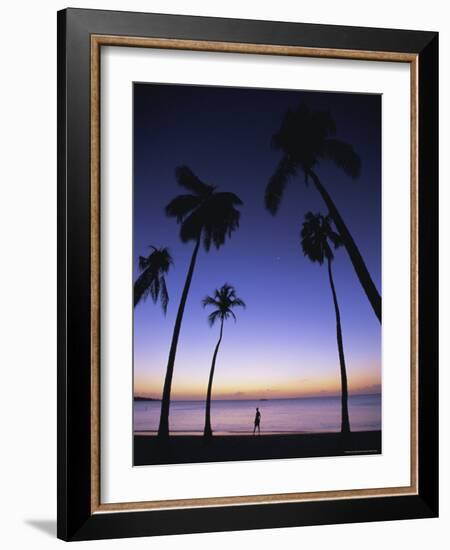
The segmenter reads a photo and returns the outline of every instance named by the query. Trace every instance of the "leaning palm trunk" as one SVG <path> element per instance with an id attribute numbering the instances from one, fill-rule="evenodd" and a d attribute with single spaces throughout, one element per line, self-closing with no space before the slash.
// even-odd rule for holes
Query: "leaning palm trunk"
<path id="1" fill-rule="evenodd" d="M 340 364 L 341 382 L 341 433 L 350 433 L 350 427 L 348 409 L 348 392 L 346 368 L 343 345 L 341 325 L 339 308 L 332 274 L 330 258 L 328 261 L 328 270 L 329 280 L 332 292 L 336 318 L 336 324 L 337 340 Z"/>
<path id="2" fill-rule="evenodd" d="M 352 237 L 339 212 L 336 206 L 328 193 L 321 183 L 317 175 L 311 170 L 307 173 L 312 179 L 317 189 L 321 195 L 326 205 L 346 248 L 356 273 L 371 305 L 378 319 L 381 324 L 382 312 L 382 302 L 381 297 L 370 275 L 362 257 Z"/>
<path id="3" fill-rule="evenodd" d="M 211 399 L 213 380 L 215 368 L 216 360 L 220 344 L 222 340 L 224 319 L 222 319 L 221 323 L 220 334 L 218 342 L 217 342 L 213 356 L 209 379 L 207 393 L 205 418 L 204 437 L 212 437 L 211 419 L 210 416 Z"/>
<path id="4" fill-rule="evenodd" d="M 170 348 L 166 373 L 163 390 L 160 420 L 158 432 L 158 437 L 168 437 L 169 433 L 169 415 L 171 388 L 178 341 L 185 307 L 191 283 L 197 257 L 200 245 L 200 236 L 196 243 L 192 256 L 186 280 L 180 302 L 176 319 Z"/>

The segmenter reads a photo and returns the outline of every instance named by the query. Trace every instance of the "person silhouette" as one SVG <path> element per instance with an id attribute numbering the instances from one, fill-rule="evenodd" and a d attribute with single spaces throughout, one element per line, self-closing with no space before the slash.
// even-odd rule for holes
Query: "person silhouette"
<path id="1" fill-rule="evenodd" d="M 258 433 L 260 436 L 260 424 L 261 414 L 258 407 L 256 409 L 256 413 L 254 422 L 254 426 L 253 435 L 255 435 L 256 429 L 258 429 Z"/>

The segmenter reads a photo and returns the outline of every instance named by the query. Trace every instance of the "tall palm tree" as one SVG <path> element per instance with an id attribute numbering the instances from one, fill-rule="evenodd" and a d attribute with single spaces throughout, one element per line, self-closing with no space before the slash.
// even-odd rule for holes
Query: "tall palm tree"
<path id="1" fill-rule="evenodd" d="M 207 253 L 213 243 L 218 250 L 239 226 L 240 212 L 235 208 L 243 203 L 238 196 L 230 192 L 218 192 L 214 186 L 204 183 L 186 166 L 181 166 L 176 169 L 176 178 L 179 185 L 187 189 L 190 193 L 177 196 L 166 206 L 166 216 L 175 217 L 180 226 L 180 239 L 185 243 L 190 241 L 194 242 L 194 247 L 176 318 L 169 354 L 163 390 L 160 421 L 158 435 L 163 438 L 169 436 L 169 413 L 171 389 L 177 346 L 185 307 L 199 250 L 202 242 Z"/>
<path id="2" fill-rule="evenodd" d="M 153 246 L 149 246 L 152 251 L 148 256 L 139 256 L 139 268 L 141 273 L 134 284 L 134 307 L 142 300 L 144 300 L 150 295 L 155 304 L 160 298 L 163 311 L 166 315 L 169 298 L 165 278 L 173 262 L 168 248 L 162 248 L 158 249 Z"/>
<path id="3" fill-rule="evenodd" d="M 330 215 L 341 237 L 357 275 L 377 318 L 381 322 L 382 300 L 354 240 L 333 201 L 317 175 L 315 168 L 320 159 L 330 159 L 350 177 L 355 178 L 360 175 L 360 158 L 350 144 L 334 138 L 336 131 L 335 121 L 329 112 L 311 111 L 303 102 L 297 110 L 288 110 L 277 133 L 272 136 L 272 145 L 274 149 L 282 151 L 283 155 L 274 173 L 268 183 L 265 193 L 265 206 L 275 216 L 288 180 L 293 177 L 299 172 L 303 172 L 306 184 L 311 179 L 314 185 L 322 197 Z"/>
<path id="4" fill-rule="evenodd" d="M 217 355 L 222 339 L 224 322 L 231 316 L 236 322 L 236 317 L 232 309 L 236 307 L 245 307 L 244 301 L 236 296 L 236 292 L 233 286 L 225 283 L 220 289 L 216 289 L 213 296 L 207 296 L 202 300 L 203 307 L 212 306 L 215 308 L 208 316 L 208 320 L 211 327 L 215 324 L 216 321 L 220 321 L 220 329 L 219 338 L 214 351 L 212 361 L 208 384 L 205 415 L 204 437 L 211 437 L 212 435 L 210 412 L 212 387 Z"/>
<path id="5" fill-rule="evenodd" d="M 348 390 L 346 369 L 339 307 L 332 272 L 332 262 L 334 258 L 333 249 L 337 248 L 342 244 L 342 240 L 339 234 L 332 230 L 330 216 L 325 216 L 308 212 L 305 217 L 305 221 L 301 231 L 301 244 L 304 255 L 308 257 L 312 262 L 318 262 L 321 266 L 325 260 L 327 264 L 329 281 L 332 293 L 336 319 L 336 327 L 338 351 L 340 364 L 341 384 L 341 433 L 350 433 L 350 427 L 348 409 Z"/>

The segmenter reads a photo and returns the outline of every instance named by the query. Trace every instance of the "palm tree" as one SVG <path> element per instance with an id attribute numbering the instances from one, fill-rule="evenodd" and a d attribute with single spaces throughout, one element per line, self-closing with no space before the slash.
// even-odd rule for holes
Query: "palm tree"
<path id="1" fill-rule="evenodd" d="M 165 278 L 173 262 L 168 248 L 164 248 L 158 249 L 153 246 L 149 246 L 152 251 L 148 256 L 139 256 L 139 268 L 141 273 L 134 284 L 134 308 L 141 300 L 145 300 L 150 295 L 155 304 L 160 298 L 163 311 L 166 315 L 169 298 Z"/>
<path id="2" fill-rule="evenodd" d="M 370 275 L 362 257 L 353 239 L 336 206 L 314 170 L 320 159 L 330 159 L 350 177 L 357 178 L 360 173 L 360 159 L 350 144 L 334 138 L 336 131 L 335 121 L 329 112 L 312 112 L 303 102 L 298 109 L 287 112 L 277 133 L 272 136 L 272 145 L 274 149 L 282 151 L 283 155 L 274 173 L 268 183 L 265 193 L 265 206 L 275 216 L 288 180 L 296 175 L 299 171 L 304 173 L 306 184 L 311 179 L 314 185 L 324 200 L 329 213 L 341 237 L 360 282 L 380 323 L 382 304 L 381 297 Z"/>
<path id="3" fill-rule="evenodd" d="M 325 216 L 308 212 L 305 217 L 305 221 L 301 231 L 301 244 L 304 255 L 308 257 L 312 262 L 318 262 L 321 266 L 326 259 L 328 269 L 328 273 L 335 311 L 337 340 L 340 365 L 341 383 L 341 433 L 350 433 L 350 427 L 348 411 L 348 390 L 346 369 L 339 307 L 333 278 L 331 265 L 334 258 L 333 249 L 337 248 L 342 244 L 342 240 L 339 234 L 332 229 L 330 215 Z"/>
<path id="4" fill-rule="evenodd" d="M 225 283 L 220 289 L 216 289 L 213 296 L 207 296 L 202 300 L 203 307 L 212 306 L 215 308 L 208 316 L 208 320 L 211 327 L 215 324 L 215 322 L 220 320 L 220 331 L 219 338 L 214 351 L 208 383 L 206 405 L 204 435 L 206 437 L 212 437 L 211 421 L 210 417 L 211 397 L 216 360 L 220 344 L 222 340 L 224 321 L 231 317 L 236 321 L 236 317 L 232 309 L 239 306 L 245 307 L 244 301 L 236 296 L 236 292 L 233 286 Z"/>
<path id="5" fill-rule="evenodd" d="M 186 166 L 181 166 L 176 169 L 176 178 L 179 185 L 191 192 L 177 196 L 166 206 L 166 216 L 175 217 L 180 226 L 180 237 L 183 243 L 191 241 L 195 243 L 176 318 L 169 354 L 163 390 L 160 421 L 158 435 L 163 438 L 169 436 L 169 414 L 171 387 L 178 341 L 185 307 L 201 242 L 208 253 L 212 243 L 218 249 L 224 244 L 226 239 L 239 227 L 240 212 L 235 207 L 243 204 L 238 196 L 230 192 L 218 192 L 214 186 L 204 183 Z"/>

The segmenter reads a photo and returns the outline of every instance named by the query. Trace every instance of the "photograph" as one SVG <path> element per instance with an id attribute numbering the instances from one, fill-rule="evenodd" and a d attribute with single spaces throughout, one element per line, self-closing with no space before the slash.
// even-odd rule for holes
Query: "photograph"
<path id="1" fill-rule="evenodd" d="M 133 284 L 129 291 L 133 296 L 133 466 L 364 455 L 382 454 L 382 287 L 382 94 L 133 82 L 133 90 Z"/>

